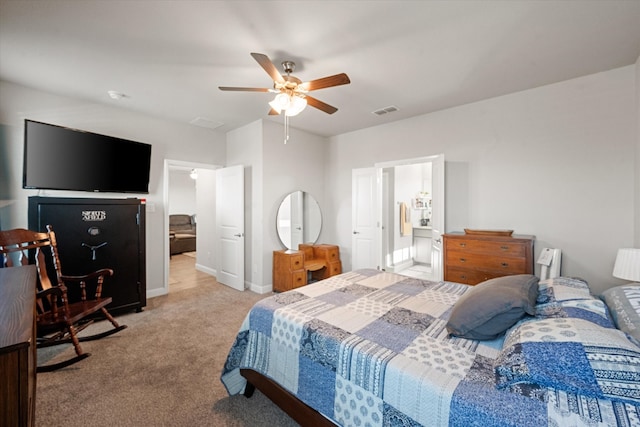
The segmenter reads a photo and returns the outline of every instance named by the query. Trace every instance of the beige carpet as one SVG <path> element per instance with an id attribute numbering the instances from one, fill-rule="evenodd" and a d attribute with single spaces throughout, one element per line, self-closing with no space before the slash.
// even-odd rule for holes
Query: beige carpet
<path id="1" fill-rule="evenodd" d="M 85 351 L 91 352 L 92 356 L 64 369 L 49 373 L 42 373 L 37 375 L 36 426 L 190 426 L 294 426 L 298 425 L 258 391 L 249 400 L 243 396 L 228 396 L 219 378 L 222 366 L 236 333 L 250 306 L 264 297 L 250 292 L 239 292 L 215 282 L 151 299 L 143 312 L 117 316 L 118 321 L 128 325 L 127 329 L 101 340 L 83 343 Z M 65 349 L 39 349 L 39 362 L 55 361 L 70 357 L 74 352 L 70 346 Z M 101 322 L 89 328 L 94 331 L 103 329 L 109 324 Z"/>

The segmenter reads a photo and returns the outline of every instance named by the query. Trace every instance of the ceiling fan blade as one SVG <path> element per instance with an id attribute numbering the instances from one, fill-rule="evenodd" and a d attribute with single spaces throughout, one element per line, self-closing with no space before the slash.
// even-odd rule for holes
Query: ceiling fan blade
<path id="1" fill-rule="evenodd" d="M 257 88 L 237 87 L 223 87 L 219 86 L 219 89 L 223 91 L 238 91 L 259 92 L 269 92 L 270 90 L 271 89 L 265 88 Z"/>
<path id="2" fill-rule="evenodd" d="M 307 95 L 305 98 L 306 98 L 307 102 L 307 104 L 313 107 L 325 112 L 325 113 L 332 114 L 339 110 L 338 109 L 317 99 Z"/>
<path id="3" fill-rule="evenodd" d="M 305 90 L 310 91 L 336 86 L 342 85 L 350 83 L 350 78 L 344 73 L 340 73 L 342 74 L 338 74 L 302 83 L 301 85 Z"/>
<path id="4" fill-rule="evenodd" d="M 284 84 L 284 80 L 282 76 L 278 70 L 267 56 L 263 54 L 257 53 L 251 53 L 251 55 L 259 64 L 270 76 L 274 82 Z"/>

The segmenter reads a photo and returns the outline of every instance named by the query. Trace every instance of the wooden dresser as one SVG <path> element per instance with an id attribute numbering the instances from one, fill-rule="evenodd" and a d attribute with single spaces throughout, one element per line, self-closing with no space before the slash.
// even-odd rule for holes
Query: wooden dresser
<path id="1" fill-rule="evenodd" d="M 443 234 L 444 270 L 444 280 L 449 281 L 474 285 L 489 279 L 504 276 L 519 274 L 533 274 L 534 270 L 533 255 L 534 236 L 522 235 L 513 235 L 509 236 L 490 234 L 468 234 L 460 232 Z"/>
<path id="2" fill-rule="evenodd" d="M 0 268 L 0 426 L 35 426 L 36 360 L 36 337 L 35 314 L 36 276 L 35 266 Z"/>
<path id="3" fill-rule="evenodd" d="M 319 244 L 315 245 L 307 244 L 299 244 L 299 250 L 281 250 L 273 252 L 273 290 L 276 292 L 282 292 L 297 288 L 301 286 L 307 285 L 309 275 L 315 280 L 320 280 L 342 273 L 339 251 L 339 247 L 335 245 Z"/>

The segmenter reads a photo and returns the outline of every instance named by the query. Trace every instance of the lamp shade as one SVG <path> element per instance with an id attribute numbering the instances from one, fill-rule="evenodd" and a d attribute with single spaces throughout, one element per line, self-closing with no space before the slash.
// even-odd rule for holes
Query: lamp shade
<path id="1" fill-rule="evenodd" d="M 634 281 L 640 281 L 640 249 L 632 248 L 623 248 L 618 250 L 613 272 L 613 276 L 622 279 Z"/>

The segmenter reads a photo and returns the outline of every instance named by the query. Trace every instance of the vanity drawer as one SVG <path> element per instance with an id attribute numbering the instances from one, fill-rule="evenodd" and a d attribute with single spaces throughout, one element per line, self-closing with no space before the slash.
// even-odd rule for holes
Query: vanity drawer
<path id="1" fill-rule="evenodd" d="M 342 273 L 342 269 L 340 260 L 335 262 L 331 262 L 328 267 L 329 272 L 329 276 L 332 276 L 337 275 Z"/>
<path id="2" fill-rule="evenodd" d="M 301 252 L 300 254 L 291 255 L 289 258 L 290 265 L 290 269 L 293 270 L 299 270 L 304 268 L 304 256 Z"/>
<path id="3" fill-rule="evenodd" d="M 307 276 L 304 267 L 304 255 L 302 251 L 283 250 L 273 252 L 273 290 L 277 292 L 284 292 L 307 284 Z"/>
<path id="4" fill-rule="evenodd" d="M 329 263 L 333 262 L 340 261 L 339 248 L 334 245 L 330 245 L 320 244 L 318 245 L 314 245 L 314 252 L 315 258 L 321 258 Z"/>
<path id="5" fill-rule="evenodd" d="M 287 289 L 294 289 L 303 286 L 307 284 L 307 275 L 306 271 L 302 270 L 303 271 L 296 271 L 292 273 L 290 287 Z"/>

